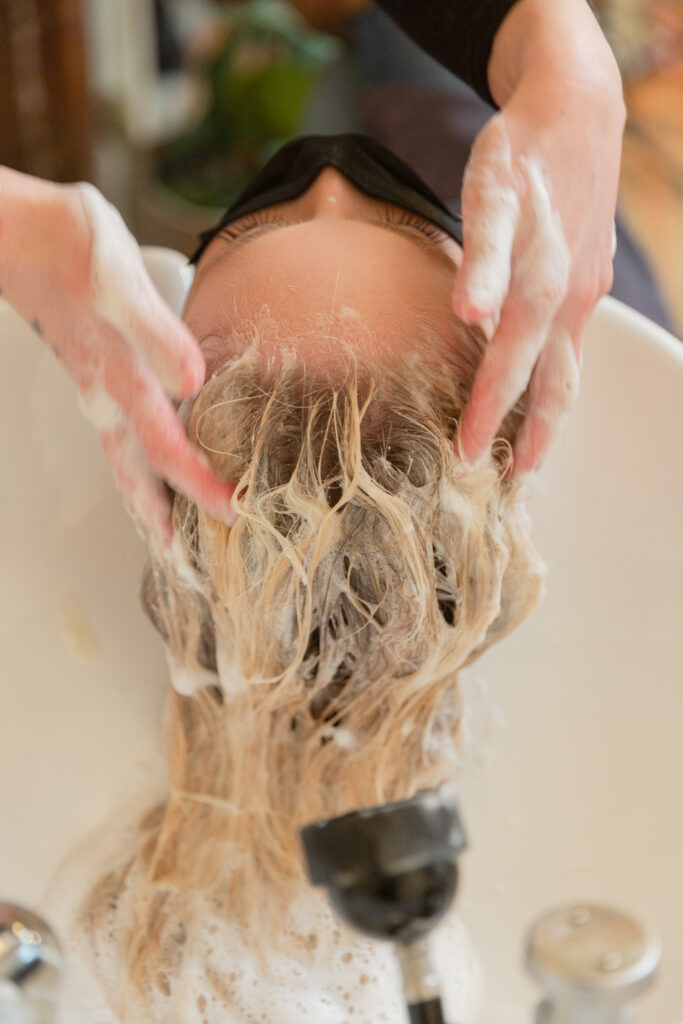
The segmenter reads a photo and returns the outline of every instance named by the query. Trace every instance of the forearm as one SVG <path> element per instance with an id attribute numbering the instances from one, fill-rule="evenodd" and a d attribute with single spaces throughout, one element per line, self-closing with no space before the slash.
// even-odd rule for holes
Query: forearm
<path id="1" fill-rule="evenodd" d="M 450 71 L 468 84 L 487 102 L 493 102 L 489 91 L 486 72 L 494 36 L 516 0 L 377 0 L 378 3 L 416 44 Z M 565 0 L 547 0 L 552 4 L 562 4 Z"/>
<path id="2" fill-rule="evenodd" d="M 68 296 L 80 303 L 88 303 L 90 282 L 91 232 L 83 208 L 79 185 L 56 183 L 0 166 L 0 288 L 5 299 L 30 323 L 36 318 L 43 324 L 53 319 L 63 320 Z"/>
<path id="3" fill-rule="evenodd" d="M 26 200 L 22 180 L 24 176 L 4 166 L 0 166 L 0 292 L 8 299 L 8 279 L 11 273 L 13 246 L 18 233 L 18 229 L 23 217 Z"/>
<path id="4" fill-rule="evenodd" d="M 593 91 L 619 108 L 623 107 L 621 79 L 613 54 L 586 0 L 517 0 L 502 22 L 494 38 L 488 66 L 488 84 L 496 105 L 502 107 L 524 81 L 561 84 L 561 88 L 578 94 Z"/>
<path id="5" fill-rule="evenodd" d="M 15 301 L 14 286 L 18 278 L 26 276 L 26 267 L 30 258 L 35 255 L 37 228 L 44 220 L 48 210 L 54 202 L 54 196 L 57 188 L 54 184 L 0 165 L 0 288 L 4 296 L 11 302 Z"/>

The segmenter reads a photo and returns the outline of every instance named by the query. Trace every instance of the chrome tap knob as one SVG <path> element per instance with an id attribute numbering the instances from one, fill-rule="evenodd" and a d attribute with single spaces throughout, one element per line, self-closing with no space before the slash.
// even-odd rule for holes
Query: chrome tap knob
<path id="1" fill-rule="evenodd" d="M 632 917 L 614 909 L 592 905 L 575 905 L 557 909 L 545 914 L 532 926 L 527 940 L 526 963 L 530 972 L 543 988 L 544 997 L 537 1009 L 536 1024 L 633 1024 L 632 1000 L 651 983 L 661 957 L 660 941 Z"/>
<path id="2" fill-rule="evenodd" d="M 35 914 L 15 905 L 0 903 L 0 1024 L 50 1024 L 55 1015 L 62 964 L 62 957 L 58 942 L 48 925 Z"/>

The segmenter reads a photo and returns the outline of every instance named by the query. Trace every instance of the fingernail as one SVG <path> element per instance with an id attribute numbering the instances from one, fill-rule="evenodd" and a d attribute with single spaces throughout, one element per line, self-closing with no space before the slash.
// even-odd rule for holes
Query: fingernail
<path id="1" fill-rule="evenodd" d="M 222 512 L 218 518 L 222 522 L 229 527 L 234 526 L 237 521 L 238 516 L 232 507 L 228 507 Z"/>
<path id="2" fill-rule="evenodd" d="M 487 449 L 483 449 L 472 456 L 466 457 L 462 460 L 469 464 L 475 470 L 480 468 L 486 460 L 487 453 Z"/>
<path id="3" fill-rule="evenodd" d="M 487 453 L 490 445 L 488 439 L 483 441 L 472 434 L 465 423 L 460 433 L 460 443 L 463 460 L 475 464 L 480 463 Z"/>
<path id="4" fill-rule="evenodd" d="M 459 300 L 454 300 L 452 304 L 455 315 L 469 326 L 477 325 L 482 317 L 480 310 L 471 304 L 467 299 L 463 297 Z"/>
<path id="5" fill-rule="evenodd" d="M 465 322 L 469 325 L 480 325 L 490 319 L 494 314 L 489 301 L 483 296 L 478 297 L 470 292 L 459 291 L 453 291 L 452 300 L 452 306 L 455 313 Z"/>
<path id="6" fill-rule="evenodd" d="M 514 452 L 512 468 L 510 474 L 510 479 L 517 481 L 524 481 L 541 465 L 533 459 L 529 458 L 530 451 L 526 450 L 521 452 Z"/>
<path id="7" fill-rule="evenodd" d="M 194 403 L 194 399 L 190 398 L 182 401 L 177 410 L 178 417 L 184 426 L 186 426 L 188 418 Z"/>
<path id="8" fill-rule="evenodd" d="M 200 503 L 199 507 L 203 509 L 212 518 L 230 527 L 234 525 L 237 519 L 237 515 L 232 507 L 230 503 L 222 502 L 216 503 Z"/>
<path id="9" fill-rule="evenodd" d="M 200 391 L 204 384 L 206 372 L 204 361 L 198 362 L 194 358 L 185 360 L 182 372 L 183 385 L 182 390 L 183 397 L 188 398 L 192 398 Z"/>
<path id="10" fill-rule="evenodd" d="M 463 448 L 460 453 L 454 445 L 454 450 L 457 457 L 465 464 L 466 464 L 474 470 L 478 469 L 485 460 L 488 451 L 487 447 L 474 449 Z"/>
<path id="11" fill-rule="evenodd" d="M 167 550 L 171 547 L 173 538 L 173 527 L 170 517 L 164 516 L 161 520 L 151 525 L 153 532 L 161 544 L 163 549 Z"/>
<path id="12" fill-rule="evenodd" d="M 230 489 L 223 501 L 220 516 L 221 520 L 228 526 L 233 526 L 237 520 L 237 514 L 233 505 L 234 487 L 230 486 Z"/>

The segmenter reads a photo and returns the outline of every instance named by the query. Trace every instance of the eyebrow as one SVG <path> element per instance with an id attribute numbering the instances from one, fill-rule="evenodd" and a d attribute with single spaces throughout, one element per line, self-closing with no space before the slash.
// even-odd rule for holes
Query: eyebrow
<path id="1" fill-rule="evenodd" d="M 444 251 L 436 240 L 420 232 L 420 228 L 374 219 L 370 220 L 347 218 L 354 223 L 368 224 L 390 232 L 411 241 L 414 245 L 436 257 L 444 265 L 453 270 L 455 265 L 453 261 Z M 224 244 L 214 256 L 209 265 L 217 264 L 223 255 L 234 252 L 273 231 L 296 226 L 298 224 L 276 224 L 271 222 L 272 226 L 270 230 L 262 231 L 256 230 L 248 231 L 235 238 L 224 238 Z M 195 281 L 200 273 L 206 268 L 199 266 L 195 275 Z M 310 223 L 313 221 L 305 221 L 302 223 Z"/>

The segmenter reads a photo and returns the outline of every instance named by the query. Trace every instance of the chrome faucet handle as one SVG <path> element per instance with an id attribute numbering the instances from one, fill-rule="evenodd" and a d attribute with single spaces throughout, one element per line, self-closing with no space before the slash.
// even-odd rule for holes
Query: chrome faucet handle
<path id="1" fill-rule="evenodd" d="M 24 908 L 0 902 L 0 1024 L 51 1024 L 55 1016 L 62 969 L 62 956 L 58 941 L 50 928 L 40 917 Z"/>
<path id="2" fill-rule="evenodd" d="M 660 941 L 632 917 L 611 908 L 587 904 L 562 907 L 545 914 L 535 922 L 528 935 L 525 964 L 544 990 L 544 997 L 537 1009 L 536 1024 L 633 1024 L 632 1000 L 651 984 L 661 957 Z"/>

